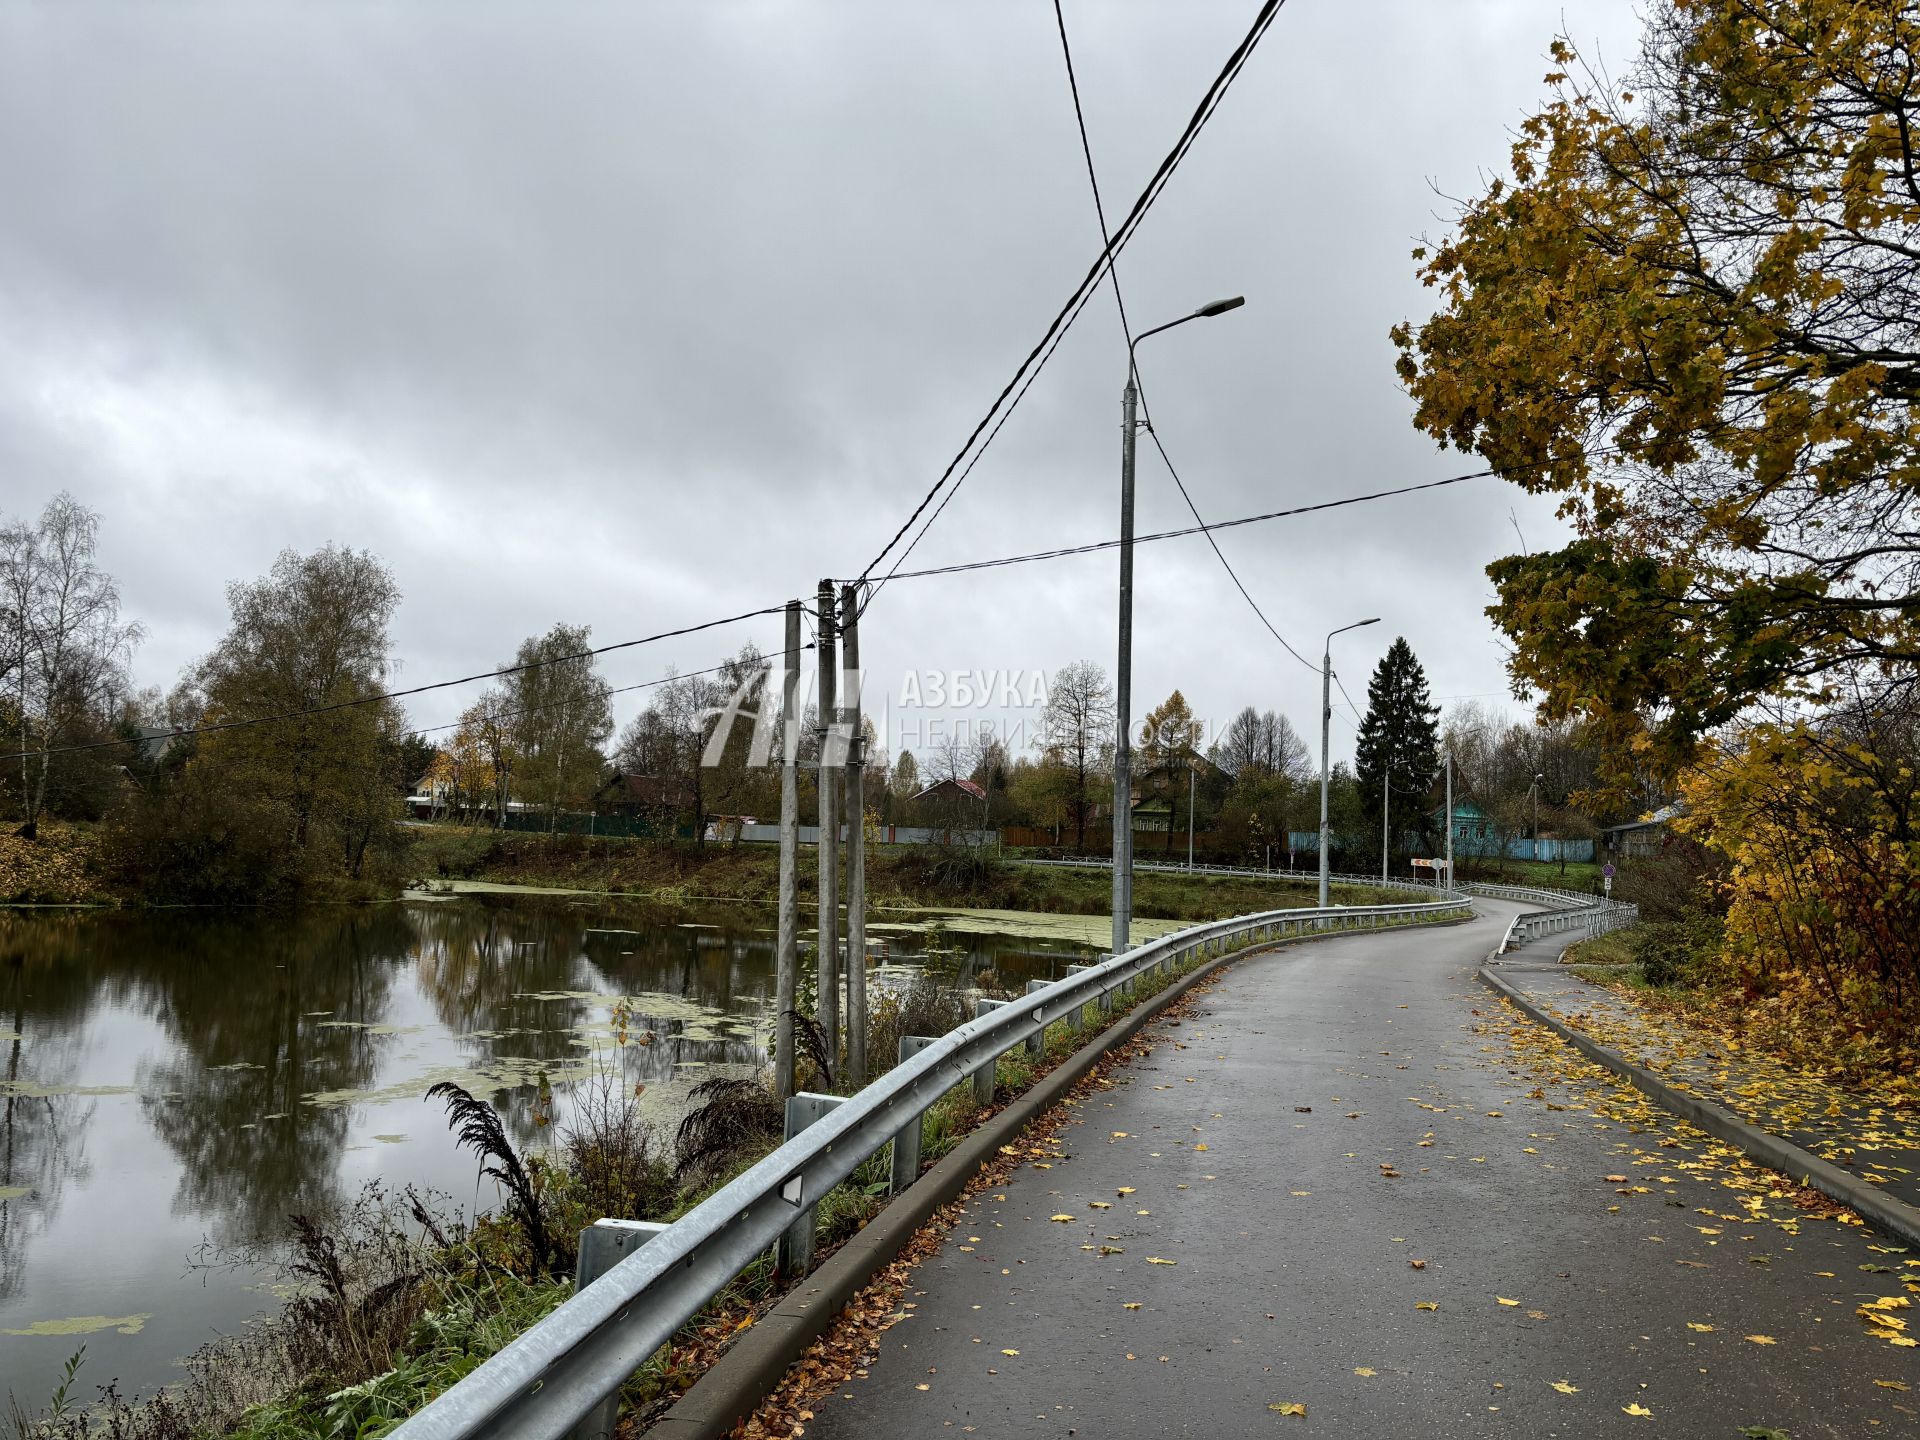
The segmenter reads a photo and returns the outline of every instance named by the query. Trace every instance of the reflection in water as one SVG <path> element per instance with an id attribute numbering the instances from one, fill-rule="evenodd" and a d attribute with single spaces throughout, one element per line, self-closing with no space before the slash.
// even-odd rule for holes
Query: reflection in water
<path id="1" fill-rule="evenodd" d="M 491 1204 L 424 1091 L 448 1078 L 494 1099 L 523 1148 L 552 1141 L 533 1121 L 533 1089 L 542 1074 L 555 1083 L 564 1127 L 568 1083 L 614 1065 L 655 1121 L 676 1123 L 687 1089 L 716 1073 L 741 1073 L 764 1064 L 774 978 L 772 914 L 741 906 L 663 914 L 614 903 L 513 896 L 264 914 L 0 911 L 0 1387 L 31 1403 L 48 1394 L 71 1342 L 5 1333 L 63 1317 L 153 1315 L 144 1330 L 88 1335 L 90 1365 L 139 1393 L 177 1377 L 177 1358 L 199 1337 L 238 1326 L 268 1303 L 249 1272 L 188 1272 L 184 1260 L 207 1240 L 224 1247 L 281 1237 L 289 1215 L 339 1205 L 369 1179 L 418 1184 Z M 878 988 L 928 968 L 963 986 L 990 972 L 1015 989 L 1087 954 L 1079 943 L 892 926 L 874 941 Z M 613 1043 L 615 1002 L 625 1012 L 629 1044 Z"/>

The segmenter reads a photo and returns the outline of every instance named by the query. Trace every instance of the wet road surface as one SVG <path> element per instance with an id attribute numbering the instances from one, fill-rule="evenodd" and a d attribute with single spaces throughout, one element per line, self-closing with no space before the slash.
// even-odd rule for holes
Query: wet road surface
<path id="1" fill-rule="evenodd" d="M 1347 937 L 1261 954 L 1231 967 L 1183 1011 L 1150 1027 L 1153 1047 L 1029 1134 L 1044 1153 L 974 1200 L 909 1287 L 910 1316 L 883 1334 L 865 1372 L 817 1402 L 809 1436 L 845 1440 L 961 1433 L 995 1436 L 1739 1436 L 1758 1426 L 1803 1436 L 1920 1435 L 1920 1350 L 1892 1343 L 1908 1327 L 1864 1321 L 1855 1307 L 1920 1290 L 1920 1261 L 1872 1231 L 1796 1205 L 1774 1178 L 1627 1092 L 1501 1004 L 1472 977 L 1514 909 L 1487 901 L 1474 925 Z M 1920 1311 L 1889 1304 L 1879 1312 L 1900 1322 Z"/>

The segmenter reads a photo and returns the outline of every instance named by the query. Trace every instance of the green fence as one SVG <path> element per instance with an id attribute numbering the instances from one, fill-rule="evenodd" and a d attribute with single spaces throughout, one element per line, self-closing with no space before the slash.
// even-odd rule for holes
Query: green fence
<path id="1" fill-rule="evenodd" d="M 515 812 L 508 815 L 502 828 L 510 832 L 555 833 L 621 838 L 666 838 L 670 832 L 675 838 L 691 839 L 692 825 L 681 824 L 670 831 L 667 826 L 643 816 L 604 816 L 563 812 L 555 815 L 532 812 Z"/>

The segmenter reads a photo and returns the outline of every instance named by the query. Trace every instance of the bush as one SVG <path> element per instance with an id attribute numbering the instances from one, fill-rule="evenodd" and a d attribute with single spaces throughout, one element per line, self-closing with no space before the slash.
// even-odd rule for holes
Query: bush
<path id="1" fill-rule="evenodd" d="M 868 1049 L 869 1067 L 878 1075 L 898 1063 L 900 1039 L 905 1036 L 941 1037 L 971 1018 L 965 997 L 958 989 L 922 974 L 901 990 L 885 992 L 878 997 L 871 1014 Z"/>
<path id="2" fill-rule="evenodd" d="M 672 1210 L 676 1194 L 674 1174 L 661 1133 L 641 1115 L 637 1092 L 612 1072 L 602 1071 L 574 1088 L 570 1118 L 560 1134 L 560 1148 L 569 1197 L 584 1214 L 582 1226 L 602 1217 L 634 1219 L 662 1218 Z"/>
<path id="3" fill-rule="evenodd" d="M 1646 983 L 1658 987 L 1672 986 L 1693 978 L 1719 956 L 1723 942 L 1723 923 L 1719 916 L 1696 910 L 1687 913 L 1683 919 L 1644 923 L 1635 930 L 1632 952 Z"/>

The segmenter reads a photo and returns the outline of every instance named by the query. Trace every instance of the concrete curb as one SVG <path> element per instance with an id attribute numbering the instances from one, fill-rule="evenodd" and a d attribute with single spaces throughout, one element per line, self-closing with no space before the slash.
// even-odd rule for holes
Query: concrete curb
<path id="1" fill-rule="evenodd" d="M 854 1297 L 894 1257 L 935 1211 L 956 1197 L 978 1171 L 1033 1120 L 1054 1106 L 1112 1050 L 1134 1036 L 1162 1011 L 1225 966 L 1305 941 L 1356 935 L 1355 931 L 1331 931 L 1244 950 L 1209 961 L 1141 1004 L 1087 1042 L 1024 1093 L 1006 1103 L 884 1209 L 754 1325 L 666 1412 L 643 1433 L 652 1440 L 720 1440 L 746 1419 Z M 1447 921 L 1416 928 L 1434 928 L 1467 922 Z"/>
<path id="2" fill-rule="evenodd" d="M 1647 1068 L 1602 1045 L 1573 1028 L 1483 964 L 1478 973 L 1482 982 L 1537 1022 L 1566 1039 L 1590 1059 L 1621 1076 L 1641 1092 L 1696 1127 L 1738 1147 L 1744 1154 L 1851 1208 L 1886 1235 L 1920 1246 L 1920 1210 L 1892 1197 L 1790 1141 L 1754 1126 L 1714 1103 L 1674 1087 Z"/>

